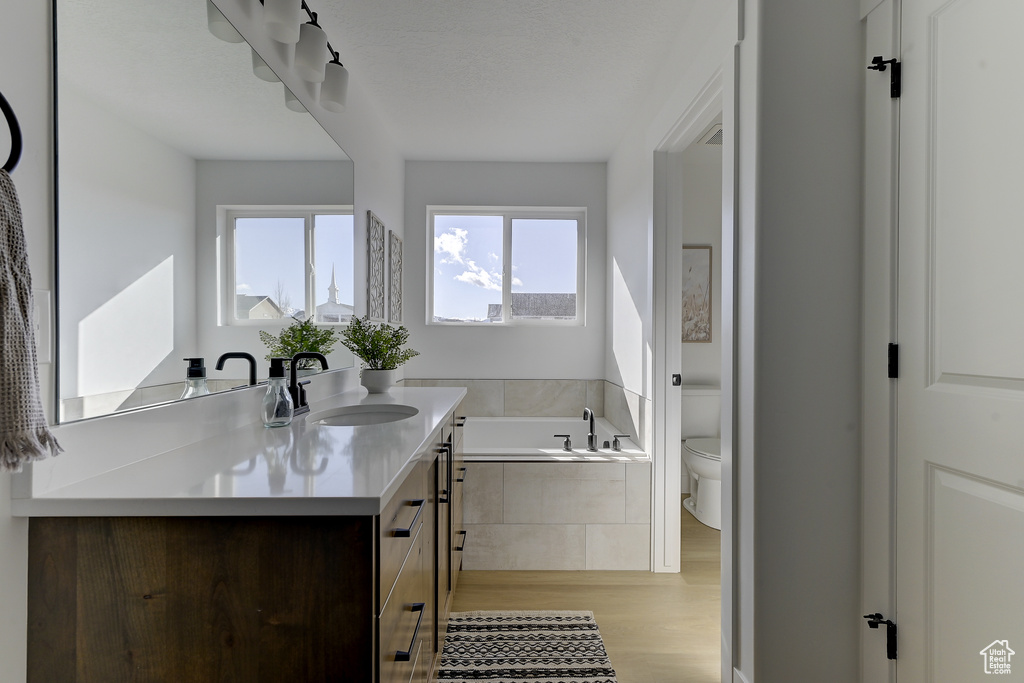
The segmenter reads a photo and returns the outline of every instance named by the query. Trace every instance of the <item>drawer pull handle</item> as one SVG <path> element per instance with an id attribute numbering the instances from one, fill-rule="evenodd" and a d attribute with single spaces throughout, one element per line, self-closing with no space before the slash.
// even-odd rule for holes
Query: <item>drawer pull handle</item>
<path id="1" fill-rule="evenodd" d="M 392 531 L 392 537 L 410 537 L 413 529 L 416 525 L 424 508 L 425 499 L 416 499 L 408 502 L 409 506 L 418 507 L 414 517 L 408 528 L 394 528 Z"/>
<path id="2" fill-rule="evenodd" d="M 462 545 L 454 548 L 454 550 L 460 552 L 464 551 L 465 546 L 468 533 L 466 530 L 461 530 L 455 533 L 458 535 L 462 535 Z"/>
<path id="3" fill-rule="evenodd" d="M 415 603 L 411 605 L 410 612 L 420 612 L 408 651 L 396 651 L 395 657 L 395 661 L 405 662 L 410 661 L 411 655 L 418 637 L 418 633 L 421 625 L 424 611 L 425 603 Z"/>
<path id="4" fill-rule="evenodd" d="M 461 483 L 465 482 L 467 471 L 467 467 L 459 467 L 458 470 L 461 474 L 461 477 L 456 479 L 456 482 Z"/>

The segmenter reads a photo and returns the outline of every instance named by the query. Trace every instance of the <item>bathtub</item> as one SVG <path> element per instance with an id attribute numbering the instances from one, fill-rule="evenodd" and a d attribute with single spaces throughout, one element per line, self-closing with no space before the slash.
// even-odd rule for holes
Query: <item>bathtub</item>
<path id="1" fill-rule="evenodd" d="M 595 422 L 597 452 L 587 452 L 588 422 L 581 419 L 538 417 L 470 417 L 466 419 L 463 443 L 465 461 L 586 462 L 647 462 L 650 457 L 630 438 L 620 439 L 621 451 L 614 451 L 604 446 L 605 442 L 611 443 L 616 430 L 607 420 L 598 417 Z M 552 435 L 570 434 L 572 453 L 562 449 L 564 439 Z"/>
<path id="2" fill-rule="evenodd" d="M 579 418 L 513 417 L 468 417 L 462 441 L 465 464 L 463 498 L 465 540 L 462 569 L 483 570 L 650 570 L 652 478 L 652 459 L 630 439 L 620 439 L 622 451 L 599 448 L 617 432 L 606 419 L 596 419 L 598 453 L 586 451 L 588 423 Z M 562 451 L 562 440 L 553 434 L 571 434 L 572 452 Z"/>

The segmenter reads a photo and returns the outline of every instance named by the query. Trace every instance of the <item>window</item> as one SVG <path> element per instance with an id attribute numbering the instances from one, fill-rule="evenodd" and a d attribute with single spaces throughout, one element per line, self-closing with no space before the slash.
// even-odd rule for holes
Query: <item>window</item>
<path id="1" fill-rule="evenodd" d="M 228 293 L 228 309 L 224 317 L 230 325 L 263 324 L 268 320 L 297 318 L 305 320 L 313 315 L 315 323 L 345 323 L 354 313 L 353 247 L 353 217 L 351 207 L 295 207 L 280 209 L 247 207 L 228 210 L 226 216 L 229 261 L 225 289 Z"/>
<path id="2" fill-rule="evenodd" d="M 432 228 L 433 246 L 428 278 L 428 324 L 516 324 L 583 325 L 583 297 L 585 278 L 585 209 L 507 209 L 452 207 L 429 207 L 428 218 Z"/>

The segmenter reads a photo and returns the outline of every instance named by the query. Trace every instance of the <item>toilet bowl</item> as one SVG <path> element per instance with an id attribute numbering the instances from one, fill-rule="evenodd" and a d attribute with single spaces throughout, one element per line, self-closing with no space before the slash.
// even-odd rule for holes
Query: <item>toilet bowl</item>
<path id="1" fill-rule="evenodd" d="M 684 501 L 684 506 L 697 520 L 710 527 L 721 530 L 721 459 L 719 438 L 690 438 L 683 441 L 682 457 L 691 480 L 690 497 Z"/>

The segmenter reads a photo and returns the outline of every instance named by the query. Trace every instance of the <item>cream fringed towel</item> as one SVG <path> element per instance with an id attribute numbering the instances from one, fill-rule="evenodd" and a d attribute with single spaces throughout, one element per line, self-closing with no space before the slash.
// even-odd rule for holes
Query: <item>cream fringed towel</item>
<path id="1" fill-rule="evenodd" d="M 62 450 L 49 428 L 40 402 L 34 333 L 32 327 L 31 277 L 26 252 L 20 207 L 14 185 L 6 171 L 0 169 L 0 471 L 20 471 L 24 463 L 57 454 Z"/>

